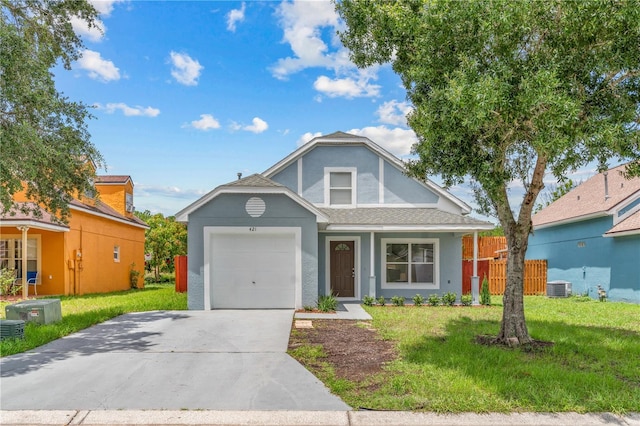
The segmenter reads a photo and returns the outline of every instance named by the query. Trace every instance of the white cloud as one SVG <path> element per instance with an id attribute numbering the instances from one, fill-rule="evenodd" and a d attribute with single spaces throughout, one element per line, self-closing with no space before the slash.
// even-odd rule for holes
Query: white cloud
<path id="1" fill-rule="evenodd" d="M 76 34 L 82 37 L 85 37 L 89 40 L 93 42 L 97 42 L 101 41 L 104 36 L 106 32 L 106 27 L 102 21 L 98 20 L 95 21 L 95 26 L 89 27 L 88 22 L 76 16 L 72 16 L 70 19 L 71 24 Z"/>
<path id="2" fill-rule="evenodd" d="M 114 8 L 114 5 L 118 3 L 123 3 L 127 0 L 89 0 L 89 3 L 91 3 L 101 16 L 109 17 Z"/>
<path id="3" fill-rule="evenodd" d="M 407 127 L 407 122 L 406 117 L 413 109 L 411 105 L 407 102 L 400 102 L 396 100 L 392 100 L 384 103 L 379 107 L 376 113 L 379 117 L 379 121 L 384 124 Z"/>
<path id="4" fill-rule="evenodd" d="M 417 137 L 413 131 L 409 129 L 395 128 L 389 128 L 385 126 L 378 126 L 374 127 L 367 127 L 360 129 L 352 129 L 346 132 L 352 134 L 366 137 L 395 155 L 402 158 L 410 156 L 411 148 L 417 141 Z"/>
<path id="5" fill-rule="evenodd" d="M 100 53 L 91 50 L 85 49 L 82 54 L 77 63 L 81 69 L 87 70 L 90 78 L 105 82 L 121 79 L 120 78 L 119 68 L 116 67 L 113 62 L 102 58 Z"/>
<path id="6" fill-rule="evenodd" d="M 252 121 L 252 123 L 254 124 L 243 127 L 243 130 L 252 132 L 258 134 L 263 132 L 267 130 L 268 128 L 268 123 L 258 117 L 254 117 Z"/>
<path id="7" fill-rule="evenodd" d="M 335 34 L 340 25 L 339 18 L 332 3 L 327 1 L 300 1 L 296 0 L 292 2 L 283 1 L 276 10 L 279 20 L 284 32 L 283 41 L 291 46 L 293 56 L 280 59 L 271 69 L 274 76 L 279 79 L 286 79 L 289 75 L 310 67 L 324 67 L 337 70 L 345 67 L 354 68 L 349 59 L 348 51 L 340 44 L 335 36 L 331 39 L 331 47 L 322 39 L 322 29 L 328 27 L 331 34 Z"/>
<path id="8" fill-rule="evenodd" d="M 202 190 L 188 189 L 183 189 L 173 186 L 156 186 L 136 183 L 135 189 L 136 191 L 136 197 L 153 195 L 183 199 L 196 198 L 205 194 L 206 192 Z"/>
<path id="9" fill-rule="evenodd" d="M 199 120 L 195 120 L 190 123 L 192 127 L 200 130 L 207 131 L 213 129 L 217 129 L 221 127 L 219 121 L 209 114 L 201 114 Z"/>
<path id="10" fill-rule="evenodd" d="M 378 85 L 369 84 L 368 78 L 357 79 L 349 78 L 341 78 L 331 79 L 326 76 L 319 76 L 314 83 L 314 88 L 318 91 L 330 97 L 344 97 L 348 98 L 361 97 L 369 97 L 378 96 L 380 91 L 380 86 Z"/>
<path id="11" fill-rule="evenodd" d="M 193 59 L 187 54 L 171 51 L 170 53 L 172 66 L 171 75 L 180 83 L 189 86 L 194 86 L 198 84 L 197 78 L 198 79 L 204 67 L 196 60 Z"/>
<path id="12" fill-rule="evenodd" d="M 118 110 L 119 110 L 126 116 L 138 116 L 155 117 L 160 114 L 160 110 L 156 108 L 148 107 L 143 107 L 139 106 L 131 107 L 124 103 L 107 103 L 104 107 L 97 103 L 95 106 L 106 111 L 107 113 L 111 114 Z"/>
<path id="13" fill-rule="evenodd" d="M 322 132 L 310 133 L 312 132 L 308 132 L 306 133 L 305 133 L 299 138 L 297 142 L 296 142 L 298 147 L 299 147 L 309 142 L 314 138 L 322 136 Z"/>
<path id="14" fill-rule="evenodd" d="M 246 4 L 243 2 L 240 9 L 234 9 L 230 11 L 227 15 L 227 30 L 232 31 L 230 32 L 235 32 L 236 28 L 236 22 L 243 22 L 245 18 L 245 14 Z"/>

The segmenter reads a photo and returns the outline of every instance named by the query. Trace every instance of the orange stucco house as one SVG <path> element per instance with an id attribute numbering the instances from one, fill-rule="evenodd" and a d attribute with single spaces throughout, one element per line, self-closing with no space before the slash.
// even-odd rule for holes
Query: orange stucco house
<path id="1" fill-rule="evenodd" d="M 130 289 L 130 272 L 132 268 L 140 272 L 139 287 L 143 286 L 145 230 L 149 227 L 133 214 L 133 183 L 130 176 L 97 176 L 95 182 L 97 197 L 79 197 L 70 203 L 70 216 L 67 224 L 57 223 L 47 211 L 40 218 L 18 212 L 14 215 L 6 214 L 0 217 L 0 268 L 15 269 L 18 277 L 22 277 L 22 242 L 25 235 L 27 240 L 27 278 L 37 272 L 36 284 L 28 286 L 30 296 L 36 291 L 38 295 L 68 295 L 107 292 Z M 14 200 L 20 203 L 29 203 L 24 194 L 16 194 Z"/>

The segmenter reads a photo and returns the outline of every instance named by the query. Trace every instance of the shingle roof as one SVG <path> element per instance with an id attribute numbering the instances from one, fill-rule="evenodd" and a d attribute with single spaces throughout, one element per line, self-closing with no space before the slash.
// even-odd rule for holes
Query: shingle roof
<path id="1" fill-rule="evenodd" d="M 639 210 L 622 221 L 615 225 L 615 226 L 605 233 L 606 236 L 617 236 L 618 234 L 627 233 L 635 231 L 640 231 L 640 210 Z"/>
<path id="2" fill-rule="evenodd" d="M 605 214 L 610 210 L 640 191 L 640 177 L 627 180 L 622 175 L 625 165 L 622 165 L 609 170 L 607 174 L 608 188 L 608 198 L 605 197 L 605 178 L 603 173 L 597 174 L 534 215 L 532 219 L 534 227 L 599 214 Z"/>
<path id="3" fill-rule="evenodd" d="M 82 203 L 74 198 L 69 204 L 70 206 L 109 216 L 119 220 L 132 223 L 139 226 L 148 227 L 146 223 L 134 215 L 130 217 L 125 216 L 120 213 L 106 204 L 98 200 L 97 199 L 94 206 Z"/>
<path id="4" fill-rule="evenodd" d="M 100 175 L 95 177 L 95 184 L 123 184 L 132 178 L 128 175 Z"/>
<path id="5" fill-rule="evenodd" d="M 0 220 L 4 226 L 16 226 L 25 222 L 29 222 L 33 227 L 38 227 L 38 224 L 46 226 L 47 228 L 52 227 L 61 230 L 67 230 L 69 229 L 68 225 L 60 223 L 55 217 L 51 215 L 48 211 L 41 209 L 41 214 L 38 218 L 31 210 L 35 207 L 35 203 L 29 202 L 24 203 L 18 203 L 18 209 L 0 214 Z M 27 213 L 22 212 L 20 208 L 23 204 L 30 211 Z"/>
<path id="6" fill-rule="evenodd" d="M 235 186 L 258 187 L 279 187 L 283 185 L 281 185 L 268 178 L 267 178 L 260 174 L 254 174 L 247 177 L 233 181 L 221 186 Z"/>
<path id="7" fill-rule="evenodd" d="M 323 213 L 328 216 L 330 225 L 405 225 L 428 226 L 434 225 L 473 226 L 480 226 L 484 225 L 493 228 L 493 224 L 466 216 L 455 214 L 432 208 L 404 208 L 374 207 L 368 208 L 365 207 L 361 208 L 347 208 L 343 209 L 325 208 L 319 208 Z"/>

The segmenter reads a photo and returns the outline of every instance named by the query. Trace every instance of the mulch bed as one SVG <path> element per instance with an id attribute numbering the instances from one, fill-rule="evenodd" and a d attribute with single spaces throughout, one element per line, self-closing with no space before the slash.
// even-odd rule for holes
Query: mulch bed
<path id="1" fill-rule="evenodd" d="M 383 371 L 383 365 L 397 358 L 397 352 L 393 342 L 382 340 L 368 322 L 362 322 L 350 320 L 314 320 L 312 322 L 314 328 L 296 329 L 296 337 L 292 337 L 289 343 L 289 348 L 292 349 L 305 343 L 322 345 L 327 356 L 326 361 L 333 366 L 337 377 L 356 382 L 360 382 L 372 375 Z"/>

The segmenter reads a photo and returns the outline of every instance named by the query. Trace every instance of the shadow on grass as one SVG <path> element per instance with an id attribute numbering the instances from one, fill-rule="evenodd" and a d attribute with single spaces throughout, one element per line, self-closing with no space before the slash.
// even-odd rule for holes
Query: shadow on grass
<path id="1" fill-rule="evenodd" d="M 558 321 L 526 321 L 533 339 L 554 342 L 553 346 L 530 350 L 526 348 L 512 349 L 500 346 L 488 346 L 475 343 L 478 335 L 496 335 L 500 326 L 499 321 L 485 320 L 473 320 L 467 316 L 447 321 L 442 333 L 436 336 L 426 335 L 413 342 L 401 346 L 402 358 L 413 365 L 429 365 L 451 371 L 456 375 L 469 378 L 482 388 L 498 394 L 505 400 L 514 402 L 514 406 L 539 411 L 565 411 L 569 410 L 586 411 L 640 411 L 640 333 L 630 330 L 608 327 L 568 325 Z"/>
<path id="2" fill-rule="evenodd" d="M 30 351 L 4 357 L 0 361 L 2 365 L 0 377 L 8 377 L 22 374 L 43 368 L 52 363 L 76 356 L 86 356 L 98 353 L 117 352 L 143 352 L 151 350 L 158 344 L 154 339 L 163 333 L 143 330 L 155 329 L 153 325 L 149 328 L 148 324 L 169 319 L 175 321 L 189 318 L 189 315 L 173 311 L 158 311 L 124 314 L 104 322 L 96 321 L 102 313 L 107 317 L 112 317 L 113 313 L 108 307 L 100 310 L 79 314 L 66 315 L 60 323 L 39 326 L 31 323 L 27 326 L 35 332 L 46 334 L 47 332 L 56 333 L 59 328 L 83 326 L 81 330 L 38 347 Z M 84 328 L 86 322 L 100 323 L 89 328 Z"/>

